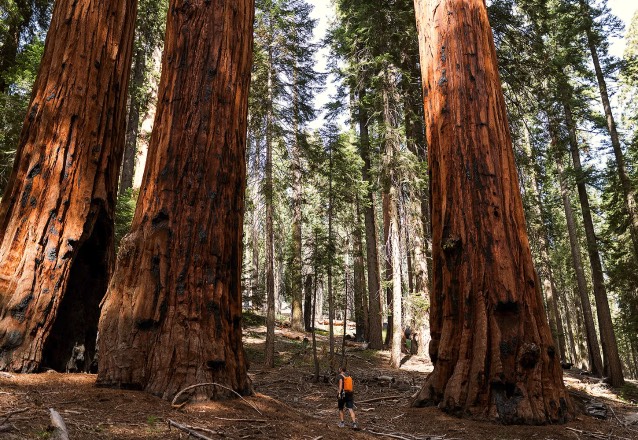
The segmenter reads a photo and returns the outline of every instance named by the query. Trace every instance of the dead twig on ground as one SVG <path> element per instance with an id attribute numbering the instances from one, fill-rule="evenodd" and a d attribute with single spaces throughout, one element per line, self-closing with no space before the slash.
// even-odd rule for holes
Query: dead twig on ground
<path id="1" fill-rule="evenodd" d="M 11 416 L 25 412 L 29 410 L 30 408 L 26 407 L 28 408 L 23 408 L 11 411 L 7 413 L 2 415 L 3 419 L 1 420 L 0 421 L 0 425 L 4 425 L 8 421 Z"/>
<path id="2" fill-rule="evenodd" d="M 68 433 L 65 422 L 59 413 L 53 408 L 49 408 L 50 413 L 51 425 L 53 428 L 53 434 L 51 438 L 57 440 L 69 440 Z"/>
<path id="3" fill-rule="evenodd" d="M 191 429 L 185 425 L 180 424 L 170 419 L 167 420 L 170 429 L 171 425 L 172 426 L 187 433 L 191 436 L 200 440 L 213 440 L 211 438 L 199 433 L 195 430 Z"/>
<path id="4" fill-rule="evenodd" d="M 189 386 L 177 393 L 171 403 L 173 408 L 180 408 L 184 405 L 176 405 L 175 403 L 180 395 L 187 391 L 198 387 L 211 386 L 218 386 L 234 393 L 235 394 L 252 408 L 258 413 L 263 416 L 260 410 L 253 405 L 237 392 L 226 386 L 216 383 L 202 383 Z"/>
<path id="5" fill-rule="evenodd" d="M 369 403 L 386 400 L 402 398 L 406 397 L 402 395 L 394 395 L 392 396 L 387 396 L 370 399 L 365 400 L 356 402 L 358 404 Z"/>
<path id="6" fill-rule="evenodd" d="M 264 419 L 255 419 L 235 418 L 227 418 L 214 416 L 213 418 L 224 421 L 245 422 L 250 423 L 254 422 L 259 423 L 265 423 L 268 421 Z"/>
<path id="7" fill-rule="evenodd" d="M 606 435 L 601 433 L 590 432 L 569 427 L 566 427 L 565 429 L 579 434 L 591 437 L 602 440 L 616 439 L 621 440 L 631 440 L 631 439 L 614 435 L 610 433 L 610 434 Z"/>

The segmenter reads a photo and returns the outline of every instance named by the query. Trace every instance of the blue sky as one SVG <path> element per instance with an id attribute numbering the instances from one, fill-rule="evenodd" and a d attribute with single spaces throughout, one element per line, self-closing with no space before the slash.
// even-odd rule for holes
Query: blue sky
<path id="1" fill-rule="evenodd" d="M 310 4 L 314 6 L 312 17 L 318 20 L 317 28 L 315 30 L 315 39 L 322 39 L 335 14 L 332 0 L 307 0 Z M 638 9 L 638 0 L 608 0 L 608 4 L 614 14 L 623 20 L 625 24 L 625 32 L 628 28 L 634 14 Z M 325 91 L 316 97 L 315 104 L 318 108 L 322 106 L 328 102 L 331 94 L 334 92 L 335 86 L 329 82 Z M 612 54 L 618 57 L 622 57 L 623 52 L 625 45 L 624 38 L 617 38 L 612 40 L 610 50 Z M 317 63 L 317 69 L 324 72 L 326 68 L 326 59 L 328 52 L 328 48 L 324 48 L 316 55 Z M 311 128 L 319 128 L 323 123 L 323 118 L 318 118 L 315 122 L 311 124 Z"/>

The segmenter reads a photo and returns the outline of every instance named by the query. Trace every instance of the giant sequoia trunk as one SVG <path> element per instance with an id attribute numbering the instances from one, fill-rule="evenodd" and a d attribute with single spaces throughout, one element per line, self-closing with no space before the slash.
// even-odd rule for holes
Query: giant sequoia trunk
<path id="1" fill-rule="evenodd" d="M 15 165 L 0 207 L 0 369 L 27 372 L 36 371 L 42 365 L 63 371 L 75 343 L 84 343 L 89 353 L 94 350 L 100 301 L 104 295 L 113 264 L 113 221 L 119 170 L 124 142 L 126 92 L 130 68 L 136 2 L 120 0 L 58 0 L 55 7 L 38 76 L 18 147 Z"/>
<path id="2" fill-rule="evenodd" d="M 217 382 L 243 394 L 252 392 L 242 343 L 241 314 L 241 285 L 243 206 L 245 183 L 245 154 L 247 101 L 251 62 L 253 7 L 252 0 L 231 2 L 200 0 L 195 2 L 172 0 L 170 4 L 158 106 L 144 177 L 131 232 L 122 242 L 115 271 L 103 307 L 99 327 L 100 368 L 97 385 L 143 389 L 168 399 L 187 386 L 204 382 Z M 224 389 L 214 388 L 206 396 L 232 395 Z"/>
<path id="3" fill-rule="evenodd" d="M 536 423 L 563 422 L 570 417 L 571 407 L 563 382 L 558 353 L 554 345 L 532 263 L 503 95 L 498 74 L 494 45 L 484 0 L 415 0 L 419 33 L 430 169 L 433 248 L 433 279 L 430 352 L 435 368 L 414 400 L 413 405 L 437 405 L 444 410 L 460 415 L 497 420 L 504 423 Z"/>

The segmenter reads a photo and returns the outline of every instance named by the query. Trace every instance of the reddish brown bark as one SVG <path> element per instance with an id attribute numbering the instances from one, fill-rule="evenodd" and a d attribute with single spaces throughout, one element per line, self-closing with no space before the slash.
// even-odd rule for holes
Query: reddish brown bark
<path id="1" fill-rule="evenodd" d="M 100 324 L 100 368 L 97 385 L 141 389 L 169 399 L 186 386 L 204 382 L 217 382 L 243 394 L 251 393 L 251 384 L 246 372 L 246 361 L 241 339 L 241 282 L 243 207 L 244 200 L 247 99 L 250 76 L 254 3 L 250 0 L 232 2 L 200 0 L 196 1 L 171 0 L 170 4 L 157 112 L 142 186 L 131 232 L 122 242 L 114 275 L 104 302 Z M 225 389 L 200 390 L 213 398 L 230 395 Z"/>
<path id="2" fill-rule="evenodd" d="M 570 418 L 570 402 L 564 387 L 558 353 L 554 345 L 532 263 L 503 95 L 498 74 L 494 44 L 484 0 L 415 0 L 415 6 L 419 33 L 432 195 L 433 277 L 430 354 L 434 363 L 434 370 L 414 400 L 414 405 L 437 405 L 444 410 L 458 415 L 496 420 L 505 423 L 537 423 L 562 422 Z"/>
<path id="3" fill-rule="evenodd" d="M 124 142 L 126 93 L 130 68 L 136 1 L 61 0 L 56 2 L 40 69 L 19 144 L 14 168 L 0 207 L 0 369 L 27 372 L 36 371 L 41 365 L 63 370 L 75 343 L 84 343 L 90 354 L 94 347 L 100 302 L 105 292 L 114 257 L 113 222 L 118 176 Z"/>

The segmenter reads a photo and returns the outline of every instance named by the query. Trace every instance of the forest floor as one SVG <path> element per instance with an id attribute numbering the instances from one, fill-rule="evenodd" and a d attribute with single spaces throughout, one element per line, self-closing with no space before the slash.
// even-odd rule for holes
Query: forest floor
<path id="1" fill-rule="evenodd" d="M 53 439 L 48 408 L 57 410 L 66 423 L 70 439 L 189 439 L 187 432 L 169 426 L 169 420 L 188 427 L 205 439 L 297 439 L 301 440 L 358 439 L 452 440 L 485 439 L 520 440 L 579 439 L 638 439 L 638 386 L 631 382 L 621 390 L 612 390 L 595 380 L 573 373 L 567 373 L 566 381 L 579 412 L 575 420 L 565 425 L 533 426 L 506 426 L 451 417 L 434 408 L 408 408 L 409 397 L 417 390 L 432 367 L 425 359 L 415 356 L 406 359 L 400 370 L 388 368 L 389 353 L 347 347 L 348 367 L 355 381 L 356 411 L 361 430 L 337 427 L 336 390 L 334 375 L 330 375 L 328 362 L 322 362 L 321 379 L 317 384 L 311 380 L 313 368 L 312 343 L 303 340 L 307 335 L 282 328 L 276 329 L 277 366 L 273 369 L 262 368 L 265 335 L 265 326 L 249 326 L 244 331 L 245 348 L 250 362 L 249 372 L 256 392 L 255 396 L 219 402 L 190 403 L 179 409 L 172 408 L 170 403 L 141 392 L 95 388 L 95 375 L 47 373 L 27 375 L 0 373 L 0 439 Z M 584 409 L 592 401 L 602 403 L 608 408 L 606 419 L 601 420 L 585 414 Z M 319 358 L 327 359 L 327 337 L 318 335 Z"/>

